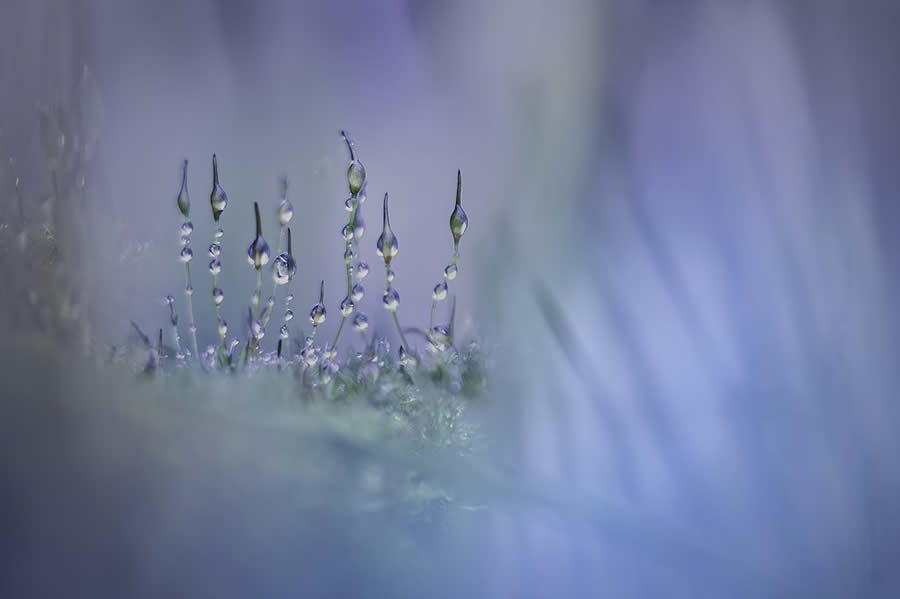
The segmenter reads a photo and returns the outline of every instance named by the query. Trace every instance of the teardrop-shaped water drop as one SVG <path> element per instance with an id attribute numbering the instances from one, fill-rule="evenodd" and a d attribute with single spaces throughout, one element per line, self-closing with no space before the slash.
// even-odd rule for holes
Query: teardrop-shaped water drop
<path id="1" fill-rule="evenodd" d="M 287 283 L 290 279 L 288 257 L 287 253 L 281 253 L 275 259 L 273 265 L 273 279 L 276 285 L 282 285 Z"/>
<path id="2" fill-rule="evenodd" d="M 192 285 L 187 285 L 185 288 L 185 294 L 188 296 L 192 296 L 194 291 Z"/>
<path id="3" fill-rule="evenodd" d="M 356 208 L 357 204 L 357 198 L 351 196 L 346 199 L 344 203 L 344 207 L 347 212 L 352 212 Z"/>
<path id="4" fill-rule="evenodd" d="M 214 234 L 214 238 L 219 241 L 224 235 L 224 231 L 222 227 L 218 227 Z"/>
<path id="5" fill-rule="evenodd" d="M 354 250 L 352 245 L 348 245 L 345 249 L 344 256 L 345 264 L 350 264 L 354 258 L 356 254 Z"/>
<path id="6" fill-rule="evenodd" d="M 360 312 L 355 315 L 353 320 L 353 324 L 356 330 L 361 331 L 359 332 L 365 331 L 368 327 L 368 317 L 364 313 Z"/>
<path id="7" fill-rule="evenodd" d="M 221 251 L 221 247 L 219 243 L 215 242 L 209 245 L 208 254 L 210 258 L 218 258 Z"/>
<path id="8" fill-rule="evenodd" d="M 210 203 L 212 210 L 214 221 L 218 222 L 221 215 L 227 207 L 228 200 L 227 195 L 219 182 L 217 158 L 214 153 L 212 161 L 213 163 L 213 184 L 210 196 Z"/>
<path id="9" fill-rule="evenodd" d="M 438 350 L 443 351 L 446 347 L 449 341 L 449 332 L 447 327 L 443 325 L 435 325 L 430 330 L 428 336 L 429 340 L 433 343 Z"/>
<path id="10" fill-rule="evenodd" d="M 341 302 L 340 306 L 340 310 L 343 317 L 348 317 L 353 311 L 355 307 L 354 301 L 350 296 L 346 296 Z"/>
<path id="11" fill-rule="evenodd" d="M 262 235 L 260 214 L 259 210 L 258 203 L 254 201 L 254 211 L 256 227 L 256 235 L 247 250 L 249 264 L 257 270 L 261 269 L 261 267 L 269 262 L 269 247 Z"/>
<path id="12" fill-rule="evenodd" d="M 181 262 L 186 263 L 190 262 L 193 256 L 192 250 L 188 245 L 181 250 L 179 257 Z"/>
<path id="13" fill-rule="evenodd" d="M 357 241 L 361 240 L 364 235 L 365 229 L 365 222 L 361 215 L 358 212 L 354 223 L 353 232 L 353 236 Z"/>
<path id="14" fill-rule="evenodd" d="M 214 288 L 212 292 L 213 298 L 215 305 L 221 305 L 224 299 L 224 292 L 219 288 Z"/>
<path id="15" fill-rule="evenodd" d="M 287 323 L 288 322 L 292 320 L 294 316 L 293 310 L 287 309 L 284 315 L 284 319 Z"/>
<path id="16" fill-rule="evenodd" d="M 181 186 L 176 200 L 177 206 L 180 212 L 185 218 L 189 218 L 190 208 L 190 199 L 187 187 L 187 175 L 188 161 L 184 160 Z"/>
<path id="17" fill-rule="evenodd" d="M 224 319 L 221 319 L 218 324 L 218 332 L 220 337 L 223 338 L 226 336 L 228 328 L 227 323 Z"/>
<path id="18" fill-rule="evenodd" d="M 458 271 L 457 264 L 450 264 L 445 267 L 444 271 L 444 275 L 445 279 L 449 280 L 453 280 L 456 278 Z"/>
<path id="19" fill-rule="evenodd" d="M 183 237 L 190 237 L 194 229 L 192 222 L 188 220 L 184 222 L 181 226 L 180 232 Z"/>
<path id="20" fill-rule="evenodd" d="M 294 295 L 293 293 L 289 293 L 285 298 L 285 302 L 288 303 L 292 302 L 294 299 Z"/>
<path id="21" fill-rule="evenodd" d="M 468 219 L 466 214 L 461 205 L 461 172 L 458 170 L 458 175 L 456 199 L 454 209 L 450 217 L 450 227 L 454 242 L 457 247 L 461 237 L 465 232 L 468 226 Z"/>
<path id="22" fill-rule="evenodd" d="M 356 276 L 359 281 L 363 280 L 369 273 L 369 266 L 364 262 L 360 262 L 356 268 Z"/>
<path id="23" fill-rule="evenodd" d="M 345 224 L 341 231 L 341 235 L 345 242 L 350 242 L 353 238 L 353 230 L 350 224 Z"/>
<path id="24" fill-rule="evenodd" d="M 318 303 L 314 305 L 310 312 L 310 320 L 313 325 L 318 326 L 326 321 L 327 313 L 324 303 L 324 281 L 321 281 L 319 299 Z"/>
<path id="25" fill-rule="evenodd" d="M 281 183 L 282 198 L 279 204 L 278 213 L 278 219 L 281 226 L 286 226 L 291 220 L 294 214 L 294 210 L 291 202 L 288 200 L 287 195 L 288 182 L 286 177 L 283 177 Z"/>
<path id="26" fill-rule="evenodd" d="M 388 269 L 386 273 L 386 279 L 388 283 L 390 283 L 394 281 L 395 275 L 394 271 L 389 269 Z"/>
<path id="27" fill-rule="evenodd" d="M 364 288 L 361 284 L 357 283 L 352 287 L 350 295 L 354 302 L 360 302 L 363 298 L 365 293 Z"/>
<path id="28" fill-rule="evenodd" d="M 442 281 L 434 286 L 432 297 L 434 301 L 440 301 L 444 300 L 447 296 L 448 290 L 447 281 Z"/>
<path id="29" fill-rule="evenodd" d="M 287 339 L 289 335 L 289 332 L 287 324 L 283 324 L 280 328 L 280 337 L 283 339 Z"/>
<path id="30" fill-rule="evenodd" d="M 221 271 L 222 266 L 220 261 L 214 258 L 210 261 L 209 266 L 209 272 L 214 276 L 218 275 Z"/>
<path id="31" fill-rule="evenodd" d="M 385 291 L 383 298 L 383 303 L 385 308 L 389 311 L 396 311 L 399 305 L 399 295 L 396 289 L 391 288 L 391 289 Z"/>
<path id="32" fill-rule="evenodd" d="M 379 257 L 382 257 L 386 265 L 389 265 L 393 257 L 397 255 L 399 247 L 397 239 L 393 233 L 390 226 L 388 202 L 389 198 L 387 193 L 385 193 L 383 205 L 383 231 L 376 243 L 376 252 Z"/>

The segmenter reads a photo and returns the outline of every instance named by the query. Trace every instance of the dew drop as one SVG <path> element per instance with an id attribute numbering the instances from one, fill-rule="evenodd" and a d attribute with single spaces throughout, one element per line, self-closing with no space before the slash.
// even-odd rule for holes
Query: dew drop
<path id="1" fill-rule="evenodd" d="M 287 310 L 284 315 L 284 320 L 287 322 L 293 319 L 294 315 L 293 311 L 291 310 Z"/>
<path id="2" fill-rule="evenodd" d="M 383 303 L 386 310 L 392 311 L 396 311 L 398 307 L 399 303 L 399 295 L 396 289 L 391 288 L 391 289 L 385 291 L 383 298 Z"/>
<path id="3" fill-rule="evenodd" d="M 357 199 L 352 196 L 346 199 L 344 203 L 344 207 L 347 212 L 352 212 L 355 208 L 357 204 Z"/>
<path id="4" fill-rule="evenodd" d="M 348 242 L 352 240 L 354 235 L 353 228 L 349 224 L 345 224 L 341 231 L 341 235 L 344 240 Z"/>
<path id="5" fill-rule="evenodd" d="M 215 306 L 216 305 L 221 305 L 224 299 L 224 292 L 219 288 L 214 288 L 212 293 Z"/>
<path id="6" fill-rule="evenodd" d="M 289 264 L 288 255 L 285 253 L 281 253 L 275 259 L 273 265 L 273 279 L 276 285 L 281 285 L 286 284 L 290 279 Z"/>
<path id="7" fill-rule="evenodd" d="M 341 302 L 340 309 L 342 316 L 347 317 L 352 313 L 355 307 L 354 301 L 350 296 L 346 296 Z"/>
<path id="8" fill-rule="evenodd" d="M 219 243 L 215 242 L 209 245 L 208 252 L 210 258 L 218 258 L 221 251 L 221 247 Z"/>
<path id="9" fill-rule="evenodd" d="M 218 275 L 221 271 L 221 265 L 220 261 L 216 259 L 212 259 L 209 264 L 209 271 L 213 276 Z"/>
<path id="10" fill-rule="evenodd" d="M 445 267 L 444 272 L 444 277 L 448 280 L 453 280 L 456 278 L 458 271 L 457 264 L 450 264 Z"/>
<path id="11" fill-rule="evenodd" d="M 390 264 L 392 258 L 397 255 L 399 247 L 397 239 L 393 233 L 390 226 L 388 202 L 389 198 L 387 193 L 385 193 L 383 205 L 383 230 L 376 242 L 376 252 L 378 256 L 383 258 L 386 265 Z"/>
<path id="12" fill-rule="evenodd" d="M 188 220 L 184 222 L 181 226 L 180 232 L 183 237 L 190 237 L 194 229 L 192 222 Z"/>
<path id="13" fill-rule="evenodd" d="M 294 298 L 294 296 L 292 292 L 285 297 L 285 302 L 288 303 L 292 302 Z"/>
<path id="14" fill-rule="evenodd" d="M 322 324 L 326 321 L 327 313 L 325 307 L 321 304 L 315 304 L 311 310 L 310 315 L 310 320 L 313 325 L 318 325 Z"/>
<path id="15" fill-rule="evenodd" d="M 344 254 L 344 258 L 345 264 L 349 264 L 355 256 L 355 252 L 352 245 L 348 245 L 345 250 Z"/>
<path id="16" fill-rule="evenodd" d="M 447 281 L 442 281 L 434 286 L 432 297 L 434 301 L 440 301 L 444 300 L 447 296 L 448 290 Z"/>
<path id="17" fill-rule="evenodd" d="M 186 263 L 190 262 L 193 256 L 192 248 L 188 247 L 184 247 L 180 253 L 180 258 L 181 262 Z"/>
<path id="18" fill-rule="evenodd" d="M 254 209 L 256 228 L 256 236 L 249 246 L 247 252 L 249 264 L 259 271 L 262 266 L 269 262 L 269 246 L 262 235 L 260 214 L 259 210 L 258 203 L 254 201 Z"/>
<path id="19" fill-rule="evenodd" d="M 214 238 L 218 240 L 222 238 L 224 235 L 224 230 L 220 227 L 219 227 L 214 234 Z"/>
<path id="20" fill-rule="evenodd" d="M 365 229 L 365 222 L 358 212 L 354 225 L 353 230 L 353 236 L 357 241 L 361 239 L 364 235 Z"/>
<path id="21" fill-rule="evenodd" d="M 223 338 L 226 336 L 228 328 L 227 323 L 224 319 L 219 320 L 218 328 L 218 332 L 220 337 Z"/>
<path id="22" fill-rule="evenodd" d="M 259 305 L 260 298 L 260 294 L 258 290 L 255 290 L 251 295 L 250 301 L 251 305 L 255 307 Z"/>
<path id="23" fill-rule="evenodd" d="M 348 167 L 347 174 L 349 188 L 352 194 L 357 194 L 364 184 L 366 177 L 366 171 L 362 163 L 357 160 L 352 160 Z"/>
<path id="24" fill-rule="evenodd" d="M 386 274 L 386 279 L 388 283 L 390 283 L 394 281 L 395 275 L 394 271 L 389 269 Z"/>
<path id="25" fill-rule="evenodd" d="M 289 335 L 288 327 L 287 324 L 283 324 L 280 328 L 280 337 L 283 339 L 287 339 Z"/>
<path id="26" fill-rule="evenodd" d="M 364 262 L 360 262 L 356 268 L 356 276 L 359 281 L 363 280 L 369 273 L 369 266 Z"/>
<path id="27" fill-rule="evenodd" d="M 364 295 L 364 287 L 358 283 L 352 286 L 351 293 L 351 297 L 354 302 L 359 302 L 363 299 Z"/>
<path id="28" fill-rule="evenodd" d="M 194 291 L 192 285 L 187 285 L 185 288 L 185 294 L 188 296 L 192 296 Z"/>
<path id="29" fill-rule="evenodd" d="M 289 200 L 285 198 L 281 202 L 279 206 L 278 213 L 278 217 L 280 225 L 285 226 L 290 222 L 293 216 L 294 212 L 293 206 Z"/>
<path id="30" fill-rule="evenodd" d="M 369 324 L 368 317 L 364 313 L 360 312 L 355 315 L 353 320 L 353 324 L 356 330 L 361 332 L 366 330 Z"/>

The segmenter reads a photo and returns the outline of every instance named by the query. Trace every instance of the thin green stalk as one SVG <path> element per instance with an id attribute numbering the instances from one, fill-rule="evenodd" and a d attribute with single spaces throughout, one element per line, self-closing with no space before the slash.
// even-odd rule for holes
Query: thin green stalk
<path id="1" fill-rule="evenodd" d="M 393 321 L 404 348 L 409 351 L 410 347 L 407 342 L 404 335 L 396 313 L 396 309 L 391 311 Z M 390 292 L 392 288 L 391 282 L 389 280 L 390 264 L 385 264 L 386 272 L 386 292 Z"/>
<path id="2" fill-rule="evenodd" d="M 184 263 L 185 271 L 185 294 L 188 311 L 189 325 L 189 332 L 191 336 L 191 341 L 195 359 L 199 359 L 199 355 L 192 303 L 192 299 L 193 289 L 191 281 L 189 262 Z"/>

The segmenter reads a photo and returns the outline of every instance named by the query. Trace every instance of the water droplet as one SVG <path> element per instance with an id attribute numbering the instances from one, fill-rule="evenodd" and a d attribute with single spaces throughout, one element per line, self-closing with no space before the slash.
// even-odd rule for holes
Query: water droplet
<path id="1" fill-rule="evenodd" d="M 279 222 L 282 226 L 286 226 L 291 220 L 293 216 L 294 212 L 293 206 L 289 200 L 285 198 L 280 202 L 278 212 L 278 216 Z"/>
<path id="2" fill-rule="evenodd" d="M 457 189 L 455 206 L 450 218 L 450 227 L 452 235 L 454 239 L 454 243 L 457 247 L 461 237 L 465 232 L 468 226 L 468 219 L 466 214 L 461 205 L 461 172 L 458 171 Z"/>
<path id="3" fill-rule="evenodd" d="M 291 276 L 289 269 L 289 256 L 285 253 L 281 253 L 275 259 L 273 265 L 273 279 L 276 285 L 281 285 L 285 284 L 290 280 Z"/>
<path id="4" fill-rule="evenodd" d="M 210 258 L 218 258 L 221 251 L 221 247 L 219 243 L 215 242 L 209 245 L 208 252 Z"/>
<path id="5" fill-rule="evenodd" d="M 363 186 L 357 194 L 358 201 L 360 205 L 364 204 L 367 199 L 367 183 L 364 182 Z"/>
<path id="6" fill-rule="evenodd" d="M 288 303 L 292 302 L 294 298 L 294 294 L 293 293 L 289 293 L 285 298 L 285 302 Z"/>
<path id="7" fill-rule="evenodd" d="M 351 293 L 351 297 L 354 302 L 359 302 L 363 299 L 364 295 L 364 287 L 358 283 L 352 286 Z"/>
<path id="8" fill-rule="evenodd" d="M 167 305 L 171 306 L 174 302 L 174 297 L 171 295 L 167 295 L 165 299 Z"/>
<path id="9" fill-rule="evenodd" d="M 301 359 L 310 367 L 314 366 L 318 362 L 319 356 L 319 349 L 309 346 L 303 349 L 300 353 Z"/>
<path id="10" fill-rule="evenodd" d="M 430 329 L 428 336 L 429 341 L 440 351 L 445 350 L 449 341 L 449 332 L 447 327 L 442 325 L 435 325 Z"/>
<path id="11" fill-rule="evenodd" d="M 283 324 L 280 328 L 280 337 L 283 339 L 287 339 L 289 335 L 289 332 L 287 324 Z"/>
<path id="12" fill-rule="evenodd" d="M 398 352 L 399 357 L 398 362 L 400 366 L 411 367 L 415 366 L 417 361 L 415 357 L 410 353 L 401 345 Z"/>
<path id="13" fill-rule="evenodd" d="M 194 229 L 193 225 L 191 221 L 185 221 L 181 226 L 180 232 L 183 237 L 190 237 Z"/>
<path id="14" fill-rule="evenodd" d="M 327 313 L 324 303 L 324 281 L 320 281 L 320 291 L 318 303 L 314 305 L 310 312 L 310 320 L 313 325 L 320 325 L 326 321 Z"/>
<path id="15" fill-rule="evenodd" d="M 294 314 L 292 310 L 286 310 L 285 314 L 284 315 L 284 320 L 287 322 L 293 319 L 294 315 Z"/>
<path id="16" fill-rule="evenodd" d="M 342 301 L 340 305 L 340 309 L 342 316 L 347 317 L 352 313 L 355 307 L 354 301 L 350 296 L 346 296 Z"/>
<path id="17" fill-rule="evenodd" d="M 387 193 L 385 193 L 383 207 L 383 231 L 376 243 L 376 254 L 384 259 L 385 264 L 390 264 L 392 258 L 397 255 L 399 247 L 397 239 L 390 227 L 388 202 L 389 198 Z"/>
<path id="18" fill-rule="evenodd" d="M 357 199 L 352 196 L 346 199 L 344 203 L 344 207 L 347 212 L 352 212 L 355 208 L 357 204 Z"/>
<path id="19" fill-rule="evenodd" d="M 447 281 L 442 281 L 434 286 L 432 297 L 434 301 L 440 301 L 444 300 L 447 296 L 448 290 Z"/>
<path id="20" fill-rule="evenodd" d="M 325 322 L 327 316 L 327 312 L 324 306 L 320 304 L 316 304 L 311 310 L 310 315 L 310 319 L 311 323 L 315 325 L 319 325 Z"/>
<path id="21" fill-rule="evenodd" d="M 349 245 L 345 248 L 344 257 L 345 264 L 349 264 L 355 256 L 355 252 L 352 245 Z"/>
<path id="22" fill-rule="evenodd" d="M 250 301 L 251 305 L 255 307 L 259 305 L 260 297 L 260 292 L 256 289 L 251 295 Z"/>
<path id="23" fill-rule="evenodd" d="M 180 239 L 180 244 L 181 246 L 185 246 L 189 245 L 191 240 L 189 236 L 181 236 Z"/>
<path id="24" fill-rule="evenodd" d="M 223 338 L 226 336 L 228 328 L 227 323 L 224 319 L 221 319 L 218 324 L 218 332 L 220 337 Z"/>
<path id="25" fill-rule="evenodd" d="M 364 236 L 365 228 L 365 222 L 362 217 L 358 212 L 353 229 L 353 234 L 354 238 L 358 241 Z"/>
<path id="26" fill-rule="evenodd" d="M 221 265 L 220 261 L 216 259 L 212 259 L 209 264 L 209 271 L 213 276 L 218 275 L 221 271 Z"/>
<path id="27" fill-rule="evenodd" d="M 353 238 L 353 229 L 349 224 L 345 224 L 341 231 L 341 235 L 344 241 L 350 242 Z"/>
<path id="28" fill-rule="evenodd" d="M 214 288 L 212 294 L 215 305 L 221 305 L 224 299 L 224 292 L 219 288 Z"/>
<path id="29" fill-rule="evenodd" d="M 356 329 L 361 332 L 366 330 L 368 327 L 368 317 L 364 313 L 360 312 L 355 315 L 353 320 L 353 324 Z"/>
<path id="30" fill-rule="evenodd" d="M 186 218 L 188 218 L 190 210 L 190 199 L 187 187 L 187 174 L 188 162 L 186 159 L 183 164 L 183 173 L 181 186 L 177 198 L 177 206 L 182 215 Z"/>
<path id="31" fill-rule="evenodd" d="M 191 261 L 193 254 L 191 247 L 184 247 L 180 253 L 180 259 L 183 263 L 187 263 Z"/>
<path id="32" fill-rule="evenodd" d="M 390 283 L 394 281 L 395 275 L 394 271 L 389 269 L 386 273 L 386 279 L 388 283 Z"/>
<path id="33" fill-rule="evenodd" d="M 228 201 L 226 193 L 219 183 L 217 159 L 215 153 L 213 156 L 213 184 L 210 196 L 210 203 L 212 210 L 214 221 L 218 222 L 221 215 L 227 206 Z"/>
<path id="34" fill-rule="evenodd" d="M 396 311 L 398 307 L 399 303 L 399 295 L 396 289 L 391 288 L 391 289 L 385 291 L 383 298 L 383 303 L 385 308 L 390 311 Z"/>
<path id="35" fill-rule="evenodd" d="M 262 235 L 260 214 L 259 210 L 258 203 L 254 201 L 254 209 L 256 228 L 256 236 L 248 248 L 248 262 L 258 271 L 261 267 L 269 262 L 269 247 Z"/>
<path id="36" fill-rule="evenodd" d="M 262 338 L 264 334 L 263 325 L 260 320 L 254 320 L 251 326 L 252 335 L 258 339 Z"/>
<path id="37" fill-rule="evenodd" d="M 222 238 L 224 235 L 224 230 L 220 227 L 219 227 L 214 234 L 214 238 L 218 240 Z"/>
<path id="38" fill-rule="evenodd" d="M 185 288 L 185 294 L 188 296 L 192 296 L 194 291 L 192 285 L 187 285 Z"/>
<path id="39" fill-rule="evenodd" d="M 359 281 L 363 280 L 369 273 L 369 266 L 364 262 L 360 262 L 356 268 L 356 276 Z"/>
<path id="40" fill-rule="evenodd" d="M 453 280 L 456 278 L 458 271 L 457 264 L 450 264 L 445 267 L 444 272 L 444 277 L 448 280 Z"/>

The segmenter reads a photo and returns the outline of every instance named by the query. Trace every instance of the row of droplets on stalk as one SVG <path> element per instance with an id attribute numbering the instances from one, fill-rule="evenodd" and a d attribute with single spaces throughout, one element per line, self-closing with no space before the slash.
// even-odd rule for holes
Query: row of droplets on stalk
<path id="1" fill-rule="evenodd" d="M 287 195 L 288 181 L 282 178 L 281 199 L 278 209 L 279 233 L 277 254 L 272 264 L 272 292 L 261 311 L 262 267 L 269 263 L 269 247 L 263 235 L 258 203 L 254 202 L 255 236 L 247 250 L 248 260 L 256 272 L 256 284 L 248 309 L 249 338 L 246 345 L 244 359 L 257 355 L 276 301 L 277 287 L 287 284 L 277 357 L 281 357 L 284 344 L 289 340 L 289 322 L 293 319 L 291 282 L 296 272 L 296 262 L 293 256 L 290 223 L 295 212 Z M 365 294 L 362 281 L 369 274 L 369 266 L 362 260 L 359 243 L 366 229 L 361 209 L 367 198 L 366 171 L 349 136 L 340 131 L 350 153 L 347 177 L 350 194 L 344 203 L 349 219 L 340 232 L 345 243 L 344 258 L 348 291 L 340 304 L 342 319 L 334 340 L 324 348 L 323 366 L 335 370 L 336 348 L 347 320 L 353 315 L 352 325 L 365 337 L 369 319 L 358 307 Z M 217 348 L 210 346 L 206 354 L 216 365 L 233 364 L 233 351 L 239 343 L 236 339 L 226 346 L 227 324 L 220 313 L 225 294 L 217 285 L 222 266 L 219 259 L 224 231 L 219 221 L 228 204 L 228 198 L 219 181 L 217 156 L 213 155 L 213 184 L 209 199 L 216 231 L 209 247 L 209 271 L 212 277 L 212 295 L 220 341 Z M 453 261 L 445 267 L 442 280 L 433 289 L 429 328 L 425 335 L 430 351 L 444 351 L 452 341 L 452 315 L 450 325 L 434 325 L 434 313 L 437 303 L 447 298 L 448 282 L 453 280 L 458 273 L 459 242 L 469 223 L 461 204 L 461 174 L 458 170 L 456 201 L 449 221 L 454 243 Z M 399 293 L 392 283 L 395 277 L 390 264 L 400 247 L 390 225 L 389 196 L 385 192 L 383 204 L 383 230 L 376 243 L 376 252 L 385 263 L 385 290 L 381 300 L 385 309 L 389 311 L 401 341 L 399 351 L 400 365 L 407 366 L 415 363 L 397 316 Z M 175 203 L 185 220 L 180 229 L 182 249 L 179 256 L 185 267 L 185 290 L 193 354 L 199 357 L 193 313 L 190 263 L 194 254 L 190 244 L 193 226 L 189 219 L 191 205 L 187 185 L 187 160 L 183 166 L 181 187 Z M 327 319 L 323 281 L 320 285 L 318 302 L 312 307 L 309 318 L 313 328 L 300 353 L 303 365 L 314 366 L 322 353 L 315 345 L 317 330 Z M 184 359 L 191 351 L 182 352 L 173 297 L 169 296 L 170 317 L 178 358 Z M 287 239 L 287 251 L 282 251 L 285 232 Z"/>

